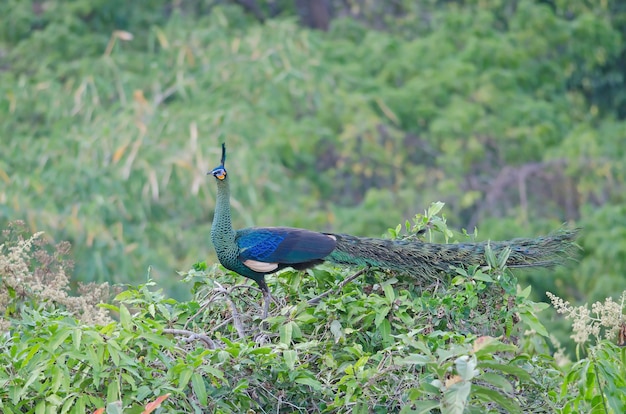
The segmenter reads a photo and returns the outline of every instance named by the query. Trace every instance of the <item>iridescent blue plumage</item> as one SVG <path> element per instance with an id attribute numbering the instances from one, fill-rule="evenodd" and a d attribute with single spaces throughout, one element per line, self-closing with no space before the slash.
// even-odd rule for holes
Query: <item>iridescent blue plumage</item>
<path id="1" fill-rule="evenodd" d="M 285 264 L 294 264 L 319 260 L 330 254 L 335 247 L 336 243 L 335 239 L 321 233 L 301 229 L 282 227 L 271 227 L 267 228 L 248 228 L 237 231 L 235 241 L 240 250 L 239 257 L 241 261 L 252 260 Z"/>

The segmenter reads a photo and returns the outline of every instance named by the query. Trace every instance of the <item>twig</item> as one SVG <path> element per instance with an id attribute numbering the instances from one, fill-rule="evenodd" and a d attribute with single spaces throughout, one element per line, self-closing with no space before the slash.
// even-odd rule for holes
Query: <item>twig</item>
<path id="1" fill-rule="evenodd" d="M 245 331 L 238 311 L 235 303 L 230 296 L 233 288 L 227 289 L 222 286 L 219 282 L 215 281 L 214 282 L 218 287 L 217 291 L 223 294 L 228 302 L 231 309 L 233 324 L 240 338 L 241 339 L 245 338 Z"/>
<path id="2" fill-rule="evenodd" d="M 263 293 L 263 291 L 257 287 L 252 285 L 244 284 L 240 284 L 231 287 L 230 290 L 241 289 L 246 289 L 253 290 L 258 292 Z"/>
<path id="3" fill-rule="evenodd" d="M 223 321 L 217 325 L 212 328 L 209 332 L 209 333 L 213 333 L 219 329 L 223 326 L 231 322 L 232 318 L 232 317 L 228 318 L 227 318 Z"/>
<path id="4" fill-rule="evenodd" d="M 261 384 L 258 387 L 265 392 L 270 396 L 274 398 L 278 403 L 276 412 L 278 413 L 280 412 L 281 404 L 285 404 L 301 412 L 305 412 L 305 408 L 294 404 L 289 401 L 285 400 L 281 397 L 275 395 L 267 388 Z"/>
<path id="5" fill-rule="evenodd" d="M 336 286 L 329 290 L 323 293 L 318 296 L 311 299 L 308 302 L 309 305 L 314 305 L 319 303 L 321 299 L 322 299 L 337 291 L 341 290 L 343 287 L 367 271 L 370 267 L 365 267 L 349 277 L 344 280 Z"/>
<path id="6" fill-rule="evenodd" d="M 187 336 L 189 341 L 193 340 L 198 339 L 205 343 L 209 349 L 216 349 L 217 347 L 215 343 L 211 338 L 206 335 L 183 329 L 163 329 L 162 333 L 167 334 L 178 335 L 182 335 Z"/>
<path id="7" fill-rule="evenodd" d="M 225 288 L 220 284 L 216 282 L 219 287 L 213 289 L 209 298 L 199 309 L 199 310 L 190 317 L 185 324 L 184 329 L 187 329 L 189 323 L 198 316 L 214 301 L 220 296 L 223 295 L 227 296 L 236 289 L 245 288 L 250 290 L 254 290 L 262 293 L 261 290 L 254 286 L 243 284 L 233 286 L 228 289 Z"/>
<path id="8" fill-rule="evenodd" d="M 213 296 L 204 303 L 195 314 L 190 317 L 186 322 L 183 329 L 187 329 L 188 324 L 204 311 L 213 301 L 221 292 L 217 294 L 213 294 Z"/>
<path id="9" fill-rule="evenodd" d="M 226 297 L 231 309 L 233 324 L 240 338 L 241 339 L 245 338 L 245 330 L 235 303 L 228 294 Z"/>

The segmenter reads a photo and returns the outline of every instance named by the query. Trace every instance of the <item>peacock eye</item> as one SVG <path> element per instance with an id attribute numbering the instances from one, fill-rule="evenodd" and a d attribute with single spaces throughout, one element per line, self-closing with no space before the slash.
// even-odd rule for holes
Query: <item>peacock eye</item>
<path id="1" fill-rule="evenodd" d="M 226 177 L 227 173 L 225 169 L 221 168 L 217 168 L 213 170 L 212 173 L 217 179 L 222 180 Z"/>

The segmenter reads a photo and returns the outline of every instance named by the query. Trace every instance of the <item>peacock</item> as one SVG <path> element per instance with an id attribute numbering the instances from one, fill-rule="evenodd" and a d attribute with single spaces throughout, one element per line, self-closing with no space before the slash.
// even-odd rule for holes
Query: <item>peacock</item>
<path id="1" fill-rule="evenodd" d="M 511 268 L 532 267 L 549 267 L 562 263 L 563 259 L 571 256 L 578 229 L 564 229 L 549 235 L 533 238 L 519 238 L 507 241 L 448 244 L 429 243 L 412 240 L 393 240 L 352 236 L 345 234 L 318 232 L 298 228 L 282 227 L 255 227 L 233 230 L 231 218 L 229 178 L 225 168 L 226 148 L 222 143 L 221 163 L 209 173 L 215 177 L 217 182 L 217 197 L 211 232 L 211 238 L 219 261 L 226 268 L 255 281 L 263 293 L 265 303 L 263 317 L 267 317 L 271 296 L 264 277 L 287 267 L 302 271 L 326 261 L 342 265 L 369 267 L 401 272 L 418 277 L 431 277 L 456 267 L 484 264 L 487 243 L 496 254 L 510 247 L 507 266 Z"/>

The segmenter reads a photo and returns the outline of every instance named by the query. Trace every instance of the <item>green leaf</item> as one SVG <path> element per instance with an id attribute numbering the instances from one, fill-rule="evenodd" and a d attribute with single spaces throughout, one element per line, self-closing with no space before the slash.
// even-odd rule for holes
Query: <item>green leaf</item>
<path id="1" fill-rule="evenodd" d="M 483 336 L 476 339 L 473 344 L 473 352 L 478 358 L 485 357 L 490 358 L 493 353 L 500 352 L 515 352 L 517 349 L 517 347 L 511 344 L 505 344 L 495 338 L 486 336 Z"/>
<path id="2" fill-rule="evenodd" d="M 504 392 L 511 393 L 513 392 L 513 388 L 509 381 L 508 381 L 502 376 L 494 373 L 486 372 L 479 376 L 480 379 L 489 383 L 503 390 Z"/>
<path id="3" fill-rule="evenodd" d="M 74 413 L 85 413 L 85 405 L 86 405 L 85 401 L 87 397 L 85 395 L 81 395 L 76 398 L 76 403 L 74 407 L 72 407 Z"/>
<path id="4" fill-rule="evenodd" d="M 292 339 L 295 340 L 302 338 L 302 332 L 297 322 L 293 321 L 291 322 L 292 326 Z"/>
<path id="5" fill-rule="evenodd" d="M 551 305 L 547 303 L 541 302 L 532 302 L 532 306 L 534 311 L 536 312 L 540 312 L 546 309 L 551 307 Z"/>
<path id="6" fill-rule="evenodd" d="M 114 402 L 119 400 L 120 396 L 120 392 L 121 388 L 119 382 L 117 378 L 112 378 L 108 384 L 107 389 L 107 401 L 110 402 Z M 107 408 L 107 413 L 108 411 L 108 406 Z"/>
<path id="7" fill-rule="evenodd" d="M 379 327 L 382 322 L 387 316 L 388 315 L 391 308 L 389 305 L 381 305 L 376 311 L 375 321 L 374 323 L 377 328 Z"/>
<path id="8" fill-rule="evenodd" d="M 129 372 L 122 372 L 119 374 L 123 381 L 121 382 L 128 384 L 133 389 L 135 389 L 137 385 L 136 380 L 135 382 L 135 377 L 140 378 L 137 372 L 132 372 L 135 376 L 131 375 L 131 373 L 130 369 Z"/>
<path id="9" fill-rule="evenodd" d="M 208 399 L 207 395 L 206 386 L 203 378 L 201 374 L 196 372 L 191 377 L 192 387 L 195 394 L 201 406 L 206 407 L 208 403 Z"/>
<path id="10" fill-rule="evenodd" d="M 495 254 L 489 242 L 488 242 L 485 247 L 485 256 L 487 264 L 492 268 L 497 268 L 498 264 L 496 259 Z"/>
<path id="11" fill-rule="evenodd" d="M 418 365 L 422 366 L 427 364 L 428 363 L 433 362 L 432 358 L 428 356 L 420 354 L 409 354 L 407 357 L 400 359 L 399 363 L 403 364 L 414 365 Z"/>
<path id="12" fill-rule="evenodd" d="M 528 299 L 529 296 L 531 292 L 532 287 L 529 285 L 516 295 L 518 296 L 517 297 L 524 299 Z"/>
<path id="13" fill-rule="evenodd" d="M 72 332 L 73 345 L 75 350 L 79 350 L 81 346 L 82 336 L 82 329 L 78 328 L 79 329 L 73 329 Z"/>
<path id="14" fill-rule="evenodd" d="M 51 394 L 53 395 L 49 395 L 46 397 L 46 401 L 50 403 L 53 407 L 59 407 L 63 403 L 63 399 L 59 396 L 55 394 Z"/>
<path id="15" fill-rule="evenodd" d="M 505 267 L 511 252 L 511 248 L 507 245 L 500 253 L 498 256 L 497 261 L 497 268 L 500 269 L 506 268 Z"/>
<path id="16" fill-rule="evenodd" d="M 23 359 L 22 362 L 22 367 L 24 367 L 30 362 L 34 355 L 38 354 L 41 348 L 41 343 L 37 343 L 31 346 L 28 353 Z"/>
<path id="17" fill-rule="evenodd" d="M 122 326 L 125 330 L 131 331 L 132 329 L 131 322 L 132 318 L 130 313 L 128 309 L 124 304 L 120 304 L 119 311 L 120 322 Z"/>
<path id="18" fill-rule="evenodd" d="M 178 389 L 182 391 L 188 384 L 194 372 L 192 368 L 188 367 L 187 367 L 180 372 L 178 378 Z"/>
<path id="19" fill-rule="evenodd" d="M 492 283 L 494 282 L 493 278 L 488 274 L 484 273 L 480 271 L 477 271 L 476 273 L 472 275 L 472 279 Z"/>
<path id="20" fill-rule="evenodd" d="M 119 366 L 120 362 L 120 354 L 118 350 L 117 350 L 115 346 L 111 346 L 111 344 L 107 344 L 107 352 L 108 350 L 110 356 L 113 363 L 116 367 Z"/>
<path id="21" fill-rule="evenodd" d="M 477 369 L 476 370 L 477 361 L 475 356 L 470 356 L 465 355 L 458 357 L 455 361 L 455 365 L 456 369 L 459 374 L 465 381 L 469 381 L 475 377 L 479 373 Z"/>
<path id="22" fill-rule="evenodd" d="M 248 352 L 253 355 L 267 355 L 272 353 L 273 351 L 273 349 L 267 346 L 262 346 L 264 347 L 260 347 L 249 350 Z"/>
<path id="23" fill-rule="evenodd" d="M 36 404 L 35 409 L 35 414 L 45 414 L 46 410 L 46 401 L 42 399 Z"/>
<path id="24" fill-rule="evenodd" d="M 379 326 L 378 329 L 384 343 L 391 343 L 393 342 L 393 338 L 391 336 L 391 325 L 388 319 L 384 319 Z"/>
<path id="25" fill-rule="evenodd" d="M 293 329 L 293 323 L 294 322 L 290 321 L 284 324 L 283 324 L 279 327 L 280 341 L 280 342 L 284 344 L 289 345 L 291 344 Z"/>
<path id="26" fill-rule="evenodd" d="M 307 312 L 302 312 L 296 316 L 295 320 L 302 323 L 309 324 L 314 323 L 318 321 L 317 317 Z"/>
<path id="27" fill-rule="evenodd" d="M 143 385 L 137 388 L 136 397 L 138 401 L 142 401 L 148 397 L 149 396 L 153 394 L 151 389 L 148 385 Z"/>
<path id="28" fill-rule="evenodd" d="M 432 413 L 432 409 L 433 410 L 442 408 L 440 402 L 435 400 L 427 400 L 425 401 L 416 401 L 411 404 L 414 407 L 412 408 L 408 405 L 404 406 L 400 412 L 400 414 L 427 414 Z"/>
<path id="29" fill-rule="evenodd" d="M 389 304 L 393 303 L 395 299 L 395 294 L 394 289 L 392 285 L 388 283 L 385 283 L 382 285 L 385 296 Z"/>
<path id="30" fill-rule="evenodd" d="M 106 414 L 123 414 L 123 406 L 122 401 L 115 401 L 108 404 L 107 403 L 106 410 Z"/>
<path id="31" fill-rule="evenodd" d="M 463 414 L 468 402 L 471 387 L 471 383 L 468 381 L 462 381 L 451 386 L 444 392 L 442 414 Z"/>
<path id="32" fill-rule="evenodd" d="M 212 376 L 221 380 L 221 381 L 225 381 L 225 377 L 223 371 L 215 367 L 205 364 L 200 367 L 202 371 Z"/>
<path id="33" fill-rule="evenodd" d="M 49 349 L 54 350 L 58 349 L 60 346 L 65 340 L 67 338 L 72 334 L 72 331 L 68 329 L 59 329 L 50 339 L 48 343 L 48 345 Z"/>
<path id="34" fill-rule="evenodd" d="M 335 343 L 339 343 L 339 342 L 344 336 L 344 334 L 341 323 L 339 320 L 333 320 L 330 325 L 330 330 L 334 337 Z"/>
<path id="35" fill-rule="evenodd" d="M 316 379 L 305 376 L 300 376 L 295 379 L 296 383 L 309 386 L 315 390 L 320 392 L 323 388 L 321 383 L 317 380 Z"/>
<path id="36" fill-rule="evenodd" d="M 116 306 L 112 304 L 104 303 L 102 303 L 97 306 L 111 311 L 114 313 L 119 313 L 119 307 Z M 125 291 L 121 293 L 128 293 L 128 291 Z M 115 298 L 112 300 L 116 300 Z"/>
<path id="37" fill-rule="evenodd" d="M 133 299 L 134 295 L 135 295 L 135 291 L 131 289 L 126 289 L 128 290 L 124 290 L 117 294 L 113 300 L 115 302 L 125 302 L 129 300 Z M 114 306 L 112 305 L 104 304 L 107 306 Z"/>
<path id="38" fill-rule="evenodd" d="M 233 390 L 233 393 L 239 392 L 244 390 L 248 388 L 249 387 L 249 383 L 247 379 L 243 378 L 245 379 L 241 379 Z"/>
<path id="39" fill-rule="evenodd" d="M 488 402 L 492 402 L 498 404 L 508 412 L 511 413 L 519 413 L 523 411 L 516 401 L 501 394 L 495 390 L 478 385 L 474 384 L 472 387 L 472 391 L 475 396 L 479 396 L 482 401 Z"/>
<path id="40" fill-rule="evenodd" d="M 43 368 L 39 367 L 33 371 L 29 376 L 28 379 L 24 385 L 23 385 L 21 390 L 19 394 L 24 394 L 27 390 L 29 386 L 39 379 L 40 374 L 41 375 Z M 16 402 L 18 401 L 13 401 Z"/>
<path id="41" fill-rule="evenodd" d="M 519 313 L 521 320 L 525 323 L 532 329 L 540 335 L 545 336 L 543 337 L 548 337 L 549 335 L 545 327 L 539 321 L 535 315 L 528 311 Z"/>
<path id="42" fill-rule="evenodd" d="M 69 395 L 63 404 L 63 405 L 61 409 L 61 414 L 64 414 L 69 412 L 72 407 L 73 407 L 77 397 L 76 395 Z"/>
<path id="43" fill-rule="evenodd" d="M 59 389 L 62 383 L 66 380 L 65 375 L 65 371 L 59 368 L 59 367 L 56 363 L 49 368 L 49 373 L 51 374 L 52 380 L 50 386 L 50 392 L 56 393 Z"/>
<path id="44" fill-rule="evenodd" d="M 530 374 L 525 370 L 514 365 L 497 363 L 492 361 L 480 361 L 478 365 L 481 368 L 487 368 L 491 369 L 515 376 L 522 381 L 531 381 L 532 379 Z"/>
<path id="45" fill-rule="evenodd" d="M 364 367 L 366 365 L 370 358 L 368 355 L 367 355 L 360 357 L 357 361 L 353 366 L 355 371 L 359 370 L 359 369 Z"/>
<path id="46" fill-rule="evenodd" d="M 167 349 L 176 349 L 176 343 L 164 336 L 150 332 L 145 331 L 140 334 L 144 339 L 154 344 L 162 346 Z"/>
<path id="47" fill-rule="evenodd" d="M 297 361 L 297 352 L 294 350 L 287 350 L 283 351 L 283 357 L 287 366 L 290 370 L 294 370 L 296 359 Z"/>
<path id="48" fill-rule="evenodd" d="M 458 275 L 453 278 L 450 283 L 451 283 L 451 285 L 457 286 L 462 284 L 465 282 L 466 278 L 466 277 L 462 275 Z M 459 268 L 455 268 L 455 269 L 458 273 L 465 272 L 464 270 Z"/>
<path id="49" fill-rule="evenodd" d="M 437 215 L 442 209 L 445 205 L 445 203 L 443 202 L 437 201 L 439 202 L 433 202 L 429 207 L 425 215 L 429 218 L 431 218 Z"/>

